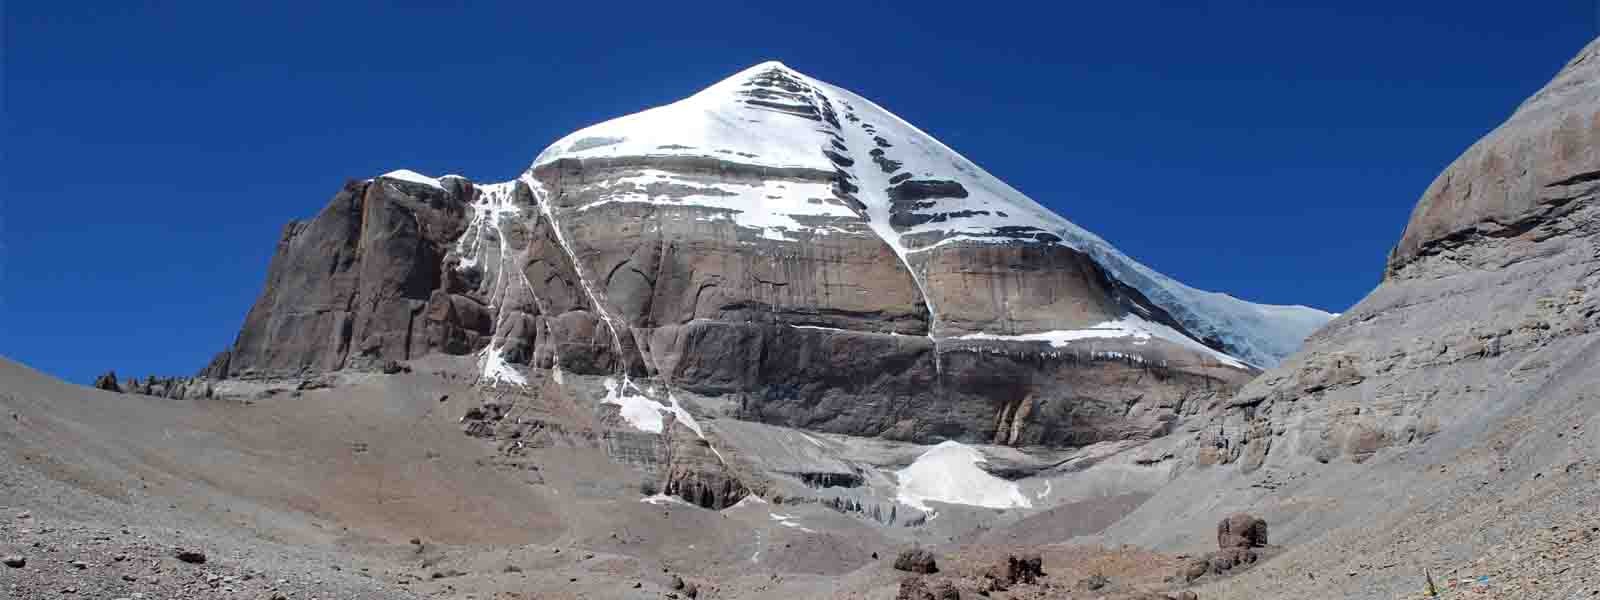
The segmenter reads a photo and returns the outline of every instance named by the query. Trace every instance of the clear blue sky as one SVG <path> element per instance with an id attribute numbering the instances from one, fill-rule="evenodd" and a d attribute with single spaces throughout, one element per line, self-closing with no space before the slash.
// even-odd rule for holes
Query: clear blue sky
<path id="1" fill-rule="evenodd" d="M 282 224 L 314 214 L 344 182 L 402 167 L 492 181 L 512 178 L 548 143 L 579 127 L 678 99 L 758 61 L 773 59 L 878 101 L 1043 203 L 1153 267 L 1195 286 L 1254 300 L 1344 310 L 1372 289 L 1417 197 L 1442 167 L 1505 117 L 1597 33 L 1594 0 L 1531 2 L 1333 2 L 1290 8 L 1286 2 L 1157 3 L 1153 2 L 977 3 L 772 3 L 766 8 L 708 2 L 479 2 L 460 8 L 339 2 L 86 2 L 4 1 L 4 180 L 0 185 L 0 354 L 80 383 L 111 367 L 126 375 L 193 373 L 230 342 L 258 291 Z"/>

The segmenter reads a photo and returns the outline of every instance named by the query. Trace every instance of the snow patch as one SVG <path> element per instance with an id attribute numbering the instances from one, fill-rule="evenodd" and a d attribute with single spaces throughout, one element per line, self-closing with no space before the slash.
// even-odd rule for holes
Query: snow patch
<path id="1" fill-rule="evenodd" d="M 503 354 L 496 344 L 492 343 L 480 352 L 480 380 L 492 384 L 503 382 L 525 387 L 527 383 L 526 377 L 504 358 Z"/>
<path id="2" fill-rule="evenodd" d="M 380 177 L 430 186 L 441 190 L 445 189 L 441 182 L 437 179 L 406 169 L 399 169 L 384 174 Z"/>
<path id="3" fill-rule="evenodd" d="M 619 384 L 617 378 L 609 377 L 602 382 L 607 392 L 601 403 L 619 405 L 622 418 L 635 428 L 647 432 L 660 433 L 664 432 L 664 421 L 662 413 L 666 408 L 645 396 L 642 391 L 629 380 L 624 378 Z"/>
<path id="4" fill-rule="evenodd" d="M 633 427 L 642 431 L 664 433 L 665 415 L 671 414 L 678 423 L 695 432 L 698 437 L 705 438 L 702 427 L 692 415 L 687 411 L 669 390 L 665 394 L 667 402 L 663 404 L 655 399 L 661 392 L 653 387 L 641 387 L 630 378 L 607 377 L 602 383 L 607 392 L 601 403 L 619 405 L 621 416 Z M 712 451 L 722 458 L 713 446 Z"/>
<path id="5" fill-rule="evenodd" d="M 975 448 L 953 441 L 945 441 L 924 452 L 911 465 L 897 472 L 899 483 L 896 501 L 927 512 L 933 511 L 926 503 L 931 501 L 996 508 L 1032 507 L 1031 503 L 1016 484 L 983 471 L 978 465 L 987 462 L 985 457 Z"/>

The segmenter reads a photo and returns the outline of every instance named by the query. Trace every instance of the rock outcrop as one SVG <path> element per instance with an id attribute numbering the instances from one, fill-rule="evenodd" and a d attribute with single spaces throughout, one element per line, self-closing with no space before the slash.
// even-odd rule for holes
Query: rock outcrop
<path id="1" fill-rule="evenodd" d="M 148 376 L 144 379 L 130 378 L 119 382 L 115 371 L 109 371 L 95 378 L 93 385 L 96 389 L 114 392 L 145 395 L 177 399 L 206 399 L 214 397 L 214 390 L 209 379 L 203 377 L 164 377 Z"/>
<path id="2" fill-rule="evenodd" d="M 348 183 L 313 220 L 286 225 L 276 247 L 264 291 L 249 312 L 234 344 L 201 373 L 212 378 L 264 376 L 291 377 L 348 368 L 374 368 L 386 360 L 405 360 L 434 350 L 465 354 L 481 346 L 480 338 L 490 335 L 484 298 L 450 293 L 466 287 L 470 274 L 459 276 L 445 267 L 446 255 L 464 230 L 467 204 L 486 193 L 460 179 L 447 179 L 448 185 L 423 182 L 399 173 L 367 181 Z"/>
<path id="3" fill-rule="evenodd" d="M 1594 40 L 1501 125 L 1454 161 L 1424 193 L 1387 263 L 1381 283 L 1367 297 L 1308 339 L 1302 350 L 1248 384 L 1227 401 L 1157 444 L 1184 463 L 1172 482 L 1104 533 L 1110 540 L 1191 551 L 1214 515 L 1243 509 L 1271 520 L 1274 542 L 1286 549 L 1228 588 L 1246 598 L 1253 588 L 1283 595 L 1381 596 L 1413 591 L 1419 578 L 1386 578 L 1379 570 L 1425 555 L 1424 566 L 1500 575 L 1552 598 L 1589 589 L 1561 575 L 1576 565 L 1485 549 L 1516 544 L 1535 521 L 1541 530 L 1565 530 L 1590 518 L 1594 487 L 1586 475 L 1600 418 L 1600 193 L 1600 40 Z M 1236 569 L 1262 557 L 1235 545 L 1184 569 L 1183 578 Z M 1292 577 L 1316 568 L 1351 573 L 1349 577 Z M 1229 521 L 1225 538 L 1239 529 Z"/>
<path id="4" fill-rule="evenodd" d="M 938 573 L 937 561 L 932 552 L 921 548 L 914 548 L 902 551 L 898 554 L 893 564 L 894 569 L 909 572 L 923 574 Z"/>
<path id="5" fill-rule="evenodd" d="M 101 390 L 116 392 L 122 392 L 121 387 L 117 379 L 115 371 L 109 371 L 97 377 L 92 386 Z"/>
<path id="6" fill-rule="evenodd" d="M 1389 259 L 1382 285 L 1308 341 L 1304 350 L 1245 386 L 1230 403 L 1220 425 L 1223 453 L 1212 443 L 1201 444 L 1201 463 L 1236 463 L 1246 472 L 1295 460 L 1364 462 L 1387 450 L 1424 442 L 1444 431 L 1481 421 L 1498 398 L 1532 398 L 1555 390 L 1534 391 L 1556 377 L 1592 376 L 1595 370 L 1584 349 L 1600 327 L 1600 111 L 1600 42 L 1592 43 L 1500 126 L 1450 165 L 1425 192 Z"/>

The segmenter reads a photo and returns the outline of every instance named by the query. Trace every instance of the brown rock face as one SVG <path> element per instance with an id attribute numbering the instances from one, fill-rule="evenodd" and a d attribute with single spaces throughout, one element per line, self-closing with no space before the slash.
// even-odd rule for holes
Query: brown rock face
<path id="1" fill-rule="evenodd" d="M 1600 46 L 1593 42 L 1567 64 L 1548 85 L 1518 107 L 1511 119 L 1466 151 L 1431 184 L 1416 207 L 1402 237 L 1390 255 L 1387 276 L 1399 277 L 1408 265 L 1424 257 L 1447 255 L 1458 247 L 1482 237 L 1509 238 L 1525 236 L 1548 223 L 1578 209 L 1600 180 Z"/>
<path id="2" fill-rule="evenodd" d="M 701 507 L 718 510 L 732 506 L 751 493 L 739 479 L 712 451 L 707 441 L 682 428 L 675 428 L 673 439 L 668 448 L 669 455 L 666 461 L 666 472 L 662 489 L 663 493 L 681 498 Z"/>
<path id="3" fill-rule="evenodd" d="M 351 367 L 374 367 L 383 359 L 404 360 L 444 346 L 448 335 L 428 336 L 424 322 L 431 315 L 450 319 L 454 314 L 423 313 L 434 291 L 443 287 L 443 260 L 448 248 L 462 233 L 464 208 L 471 186 L 446 189 L 387 177 L 347 184 L 315 219 L 286 226 L 269 269 L 266 288 L 249 314 L 233 346 L 207 369 L 206 375 L 216 378 L 246 376 L 290 377 Z M 468 318 L 456 326 L 477 324 Z"/>

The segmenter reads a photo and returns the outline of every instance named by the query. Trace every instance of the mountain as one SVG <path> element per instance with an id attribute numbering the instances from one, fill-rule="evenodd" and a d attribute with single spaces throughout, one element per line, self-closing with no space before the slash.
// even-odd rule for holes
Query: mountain
<path id="1" fill-rule="evenodd" d="M 1271 338 L 1247 326 L 1207 335 L 1196 314 L 1227 324 L 1245 304 L 1173 285 L 1040 211 L 947 150 L 857 98 L 773 63 L 759 66 L 681 103 L 592 127 L 555 143 L 519 179 L 494 185 L 400 171 L 347 184 L 315 219 L 285 227 L 263 292 L 235 343 L 195 379 L 101 377 L 93 388 L 68 384 L 0 358 L 0 553 L 12 597 L 206 596 L 396 598 L 576 597 L 677 598 L 1419 598 L 1432 586 L 1453 597 L 1586 598 L 1600 594 L 1593 566 L 1600 524 L 1600 222 L 1600 40 L 1592 42 L 1491 134 L 1467 150 L 1424 192 L 1375 289 L 1273 368 L 1255 370 L 1239 348 Z M 1243 308 L 1281 319 L 1304 311 Z M 821 142 L 820 159 L 794 147 Z"/>
<path id="2" fill-rule="evenodd" d="M 435 178 L 404 170 L 349 184 L 312 220 L 285 228 L 263 292 L 233 345 L 204 371 L 210 379 L 291 377 L 414 360 L 436 353 L 475 356 L 484 382 L 526 387 L 565 374 L 610 377 L 611 403 L 644 429 L 657 429 L 662 413 L 691 414 L 676 398 L 687 395 L 739 418 L 829 432 L 931 442 L 945 439 L 1064 446 L 1163 434 L 1176 415 L 1229 392 L 1287 353 L 1331 315 L 1307 308 L 1259 305 L 1188 288 L 1126 257 L 1109 244 L 1045 209 L 916 128 L 855 94 L 771 62 L 753 66 L 682 101 L 582 129 L 552 144 L 514 181 L 478 185 L 454 174 Z"/>
<path id="3" fill-rule="evenodd" d="M 1256 576 L 1217 588 L 1222 597 L 1300 596 L 1387 597 L 1419 589 L 1421 570 L 1492 580 L 1493 595 L 1506 598 L 1577 597 L 1600 593 L 1600 585 L 1561 569 L 1583 563 L 1568 533 L 1600 531 L 1592 509 L 1600 495 L 1594 484 L 1600 471 L 1600 314 L 1600 40 L 1593 41 L 1503 123 L 1457 158 L 1425 191 L 1387 261 L 1381 284 L 1355 306 L 1312 336 L 1300 351 L 1247 384 L 1217 411 L 1192 421 L 1148 451 L 1179 456 L 1178 478 L 1106 534 L 1114 539 L 1165 549 L 1191 548 L 1211 534 L 1198 523 L 1225 511 L 1248 509 L 1271 521 L 1273 541 L 1296 548 Z"/>

